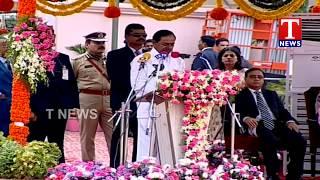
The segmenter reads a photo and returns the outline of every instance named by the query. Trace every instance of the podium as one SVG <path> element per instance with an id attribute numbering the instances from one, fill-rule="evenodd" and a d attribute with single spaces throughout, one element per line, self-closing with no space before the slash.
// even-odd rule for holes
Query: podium
<path id="1" fill-rule="evenodd" d="M 177 160 L 184 158 L 184 154 L 182 148 L 184 146 L 183 141 L 181 134 L 182 129 L 181 128 L 182 120 L 184 116 L 184 103 L 176 104 L 172 103 L 168 100 L 157 94 L 160 94 L 156 92 L 154 101 L 156 113 L 160 115 L 152 122 L 152 128 L 150 148 L 150 156 L 157 157 L 161 164 L 169 164 L 173 166 L 179 161 Z M 137 101 L 144 102 L 151 102 L 153 93 L 151 92 L 135 100 Z M 206 120 L 209 126 L 209 121 L 212 116 L 211 115 L 213 107 L 210 107 Z"/>

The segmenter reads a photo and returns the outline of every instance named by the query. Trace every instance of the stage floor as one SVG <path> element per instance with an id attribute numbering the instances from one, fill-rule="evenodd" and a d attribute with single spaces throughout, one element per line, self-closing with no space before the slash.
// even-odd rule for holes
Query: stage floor
<path id="1" fill-rule="evenodd" d="M 79 132 L 76 132 L 66 131 L 65 135 L 64 148 L 65 152 L 66 162 L 72 162 L 77 160 L 81 160 L 80 136 Z M 95 140 L 95 144 L 96 160 L 102 162 L 106 165 L 109 165 L 109 159 L 110 159 L 108 151 L 109 151 L 107 147 L 106 142 L 104 138 L 104 134 L 101 132 L 97 132 Z M 132 161 L 131 160 L 132 146 L 132 138 L 129 138 L 128 147 L 129 145 L 128 156 L 128 160 Z"/>

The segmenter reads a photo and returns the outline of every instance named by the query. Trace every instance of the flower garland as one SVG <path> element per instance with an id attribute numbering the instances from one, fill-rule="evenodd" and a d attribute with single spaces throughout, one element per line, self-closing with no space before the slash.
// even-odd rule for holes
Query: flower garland
<path id="1" fill-rule="evenodd" d="M 205 151 L 207 145 L 208 145 L 207 141 L 208 115 L 211 110 L 213 105 L 222 106 L 230 93 L 230 95 L 236 94 L 236 85 L 240 82 L 240 77 L 236 71 L 230 72 L 223 72 L 219 70 L 210 71 L 206 70 L 204 71 L 191 71 L 168 73 L 162 75 L 159 80 L 159 85 L 160 95 L 167 99 L 170 99 L 172 103 L 177 103 L 184 102 L 184 112 L 185 114 L 182 120 L 182 138 L 184 142 L 183 152 L 185 152 L 184 157 L 192 160 L 201 161 L 206 159 L 207 155 Z"/>
<path id="2" fill-rule="evenodd" d="M 189 3 L 186 4 L 180 8 L 175 10 L 170 10 L 166 9 L 166 10 L 161 9 L 153 8 L 149 6 L 141 0 L 130 0 L 130 1 L 133 5 L 133 7 L 137 8 L 143 15 L 148 16 L 157 20 L 164 21 L 168 21 L 180 18 L 192 13 L 193 12 L 198 8 L 202 6 L 205 1 L 206 0 L 190 0 Z"/>
<path id="3" fill-rule="evenodd" d="M 261 0 L 250 0 L 248 1 L 258 7 L 265 9 L 275 10 L 283 6 L 292 2 L 292 0 L 279 1 L 269 2 L 271 1 Z"/>
<path id="4" fill-rule="evenodd" d="M 190 0 L 178 0 L 174 1 L 160 0 L 154 1 L 156 0 L 142 0 L 143 2 L 152 7 L 158 9 L 168 9 L 176 7 L 189 3 Z"/>
<path id="5" fill-rule="evenodd" d="M 29 105 L 30 99 L 30 93 L 29 88 L 22 78 L 18 75 L 14 75 L 13 81 L 12 92 L 12 98 L 10 114 L 10 118 L 12 121 L 10 124 L 9 133 L 9 137 L 23 145 L 27 143 L 27 137 L 29 133 L 29 129 L 25 125 L 29 123 L 30 113 L 31 115 L 31 110 Z"/>
<path id="6" fill-rule="evenodd" d="M 65 16 L 81 12 L 84 9 L 90 6 L 94 1 L 95 0 L 78 0 L 72 3 L 68 4 L 61 4 L 51 3 L 45 0 L 37 0 L 36 6 L 38 10 L 42 11 L 43 13 L 50 14 L 56 16 Z"/>
<path id="7" fill-rule="evenodd" d="M 18 7 L 18 19 L 21 20 L 26 17 L 30 17 L 34 16 L 34 15 L 36 11 L 36 0 L 19 0 Z"/>
<path id="8" fill-rule="evenodd" d="M 12 33 L 9 36 L 7 57 L 12 61 L 14 72 L 14 76 L 12 92 L 11 117 L 11 122 L 8 136 L 22 144 L 26 144 L 29 131 L 28 127 L 26 126 L 29 122 L 29 119 L 31 115 L 30 104 L 30 92 L 35 93 L 38 83 L 45 82 L 47 81 L 47 72 L 52 72 L 55 64 L 54 58 L 59 54 L 52 49 L 54 45 L 54 35 L 52 29 L 43 22 L 41 18 L 29 17 L 25 16 L 32 11 L 31 8 L 25 8 L 23 9 L 29 12 L 21 12 L 19 18 L 20 23 L 14 28 Z M 26 2 L 21 1 L 22 4 Z"/>
<path id="9" fill-rule="evenodd" d="M 234 0 L 242 10 L 246 12 L 248 15 L 260 20 L 267 19 L 278 19 L 288 15 L 296 11 L 297 10 L 304 4 L 305 0 L 294 0 L 289 3 L 278 8 L 273 10 L 266 9 L 262 9 L 258 7 L 251 3 L 250 3 L 246 0 Z"/>

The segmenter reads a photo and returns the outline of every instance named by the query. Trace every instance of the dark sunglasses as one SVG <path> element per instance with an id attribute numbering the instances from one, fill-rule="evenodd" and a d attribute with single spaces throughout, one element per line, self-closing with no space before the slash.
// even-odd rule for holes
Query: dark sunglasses
<path id="1" fill-rule="evenodd" d="M 129 34 L 132 36 L 137 38 L 141 37 L 146 38 L 147 36 L 147 34 Z"/>
<path id="2" fill-rule="evenodd" d="M 265 77 L 261 75 L 249 75 L 249 78 L 253 79 L 258 78 L 259 79 L 263 79 Z"/>

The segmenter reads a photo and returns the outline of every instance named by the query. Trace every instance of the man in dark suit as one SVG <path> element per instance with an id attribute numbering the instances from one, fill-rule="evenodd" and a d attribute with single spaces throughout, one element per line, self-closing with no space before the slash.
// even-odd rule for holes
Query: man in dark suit
<path id="1" fill-rule="evenodd" d="M 280 146 L 286 148 L 289 152 L 290 162 L 288 165 L 288 171 L 287 180 L 297 180 L 301 178 L 303 171 L 304 158 L 306 147 L 306 142 L 299 131 L 299 129 L 295 119 L 291 115 L 284 107 L 279 97 L 275 91 L 263 89 L 264 79 L 264 73 L 261 69 L 255 68 L 245 71 L 245 79 L 247 87 L 240 92 L 236 97 L 236 111 L 240 113 L 241 121 L 249 134 L 255 135 L 260 139 L 261 145 L 261 150 L 263 154 L 269 180 L 279 179 L 277 173 L 279 170 L 279 162 L 277 158 L 277 150 Z"/>
<path id="2" fill-rule="evenodd" d="M 125 30 L 125 40 L 126 46 L 122 48 L 114 50 L 109 52 L 107 56 L 107 68 L 109 77 L 111 81 L 111 107 L 114 114 L 117 111 L 121 108 L 121 102 L 125 102 L 131 90 L 130 77 L 130 64 L 134 57 L 142 53 L 142 48 L 147 36 L 144 26 L 140 24 L 129 24 Z M 110 155 L 110 167 L 118 167 L 120 162 L 120 126 L 118 125 L 114 130 L 112 138 L 111 148 Z M 131 102 L 130 107 L 132 111 L 130 114 L 129 126 L 129 130 L 133 133 L 133 150 L 132 161 L 136 161 L 137 147 L 137 119 L 136 115 L 137 107 L 135 102 Z M 116 121 L 113 122 L 116 123 Z"/>
<path id="3" fill-rule="evenodd" d="M 201 36 L 198 46 L 201 51 L 200 53 L 196 55 L 196 57 L 193 62 L 191 68 L 193 70 L 200 70 L 208 69 L 210 70 L 217 69 L 219 64 L 218 61 L 217 56 L 219 55 L 215 52 L 214 52 L 213 48 L 215 44 L 215 39 L 211 36 Z"/>
<path id="4" fill-rule="evenodd" d="M 10 114 L 11 101 L 12 81 L 13 77 L 12 76 L 12 72 L 10 62 L 6 59 L 4 57 L 7 50 L 7 44 L 6 40 L 2 39 L 0 41 L 0 129 L 4 134 L 4 136 L 7 136 L 9 132 Z"/>
<path id="5" fill-rule="evenodd" d="M 38 84 L 36 93 L 32 95 L 30 103 L 32 111 L 36 117 L 35 120 L 29 123 L 30 133 L 28 137 L 28 142 L 35 140 L 40 141 L 44 141 L 47 136 L 49 142 L 53 142 L 57 144 L 62 153 L 62 157 L 59 159 L 59 163 L 65 162 L 64 153 L 64 134 L 68 118 L 73 112 L 73 108 L 79 108 L 79 94 L 76 81 L 71 64 L 69 56 L 61 53 L 60 53 L 55 59 L 55 67 L 53 72 L 47 72 L 48 80 L 48 85 L 42 84 Z"/>

